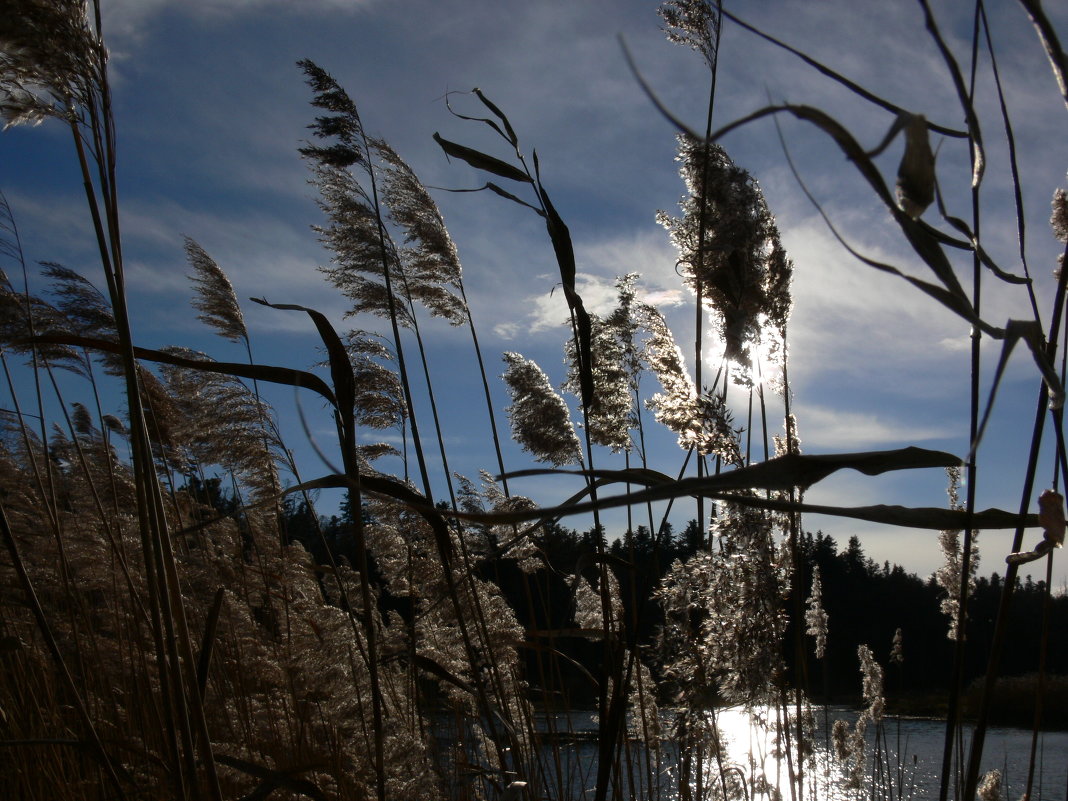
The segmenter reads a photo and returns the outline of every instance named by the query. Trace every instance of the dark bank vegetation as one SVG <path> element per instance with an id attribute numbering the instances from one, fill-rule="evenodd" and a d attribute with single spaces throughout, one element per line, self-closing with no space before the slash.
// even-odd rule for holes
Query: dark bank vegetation
<path id="1" fill-rule="evenodd" d="M 684 355 L 660 310 L 642 301 L 637 276 L 620 276 L 614 311 L 602 317 L 585 308 L 571 234 L 530 151 L 500 106 L 480 92 L 449 96 L 447 110 L 496 138 L 493 154 L 434 135 L 445 155 L 485 173 L 484 188 L 544 222 L 571 325 L 563 397 L 539 366 L 519 353 L 504 353 L 510 432 L 533 458 L 574 481 L 571 499 L 552 509 L 512 492 L 522 466 L 504 464 L 492 387 L 500 369 L 483 352 L 456 251 L 431 196 L 399 154 L 367 128 L 356 103 L 326 69 L 301 61 L 312 104 L 311 141 L 300 149 L 321 202 L 314 232 L 330 255 L 322 274 L 349 302 L 359 328 L 341 333 L 316 309 L 258 299 L 278 314 L 300 317 L 321 339 L 326 362 L 286 366 L 259 362 L 226 274 L 193 239 L 185 247 L 200 319 L 248 357 L 224 362 L 184 348 L 142 349 L 130 329 L 110 87 L 97 0 L 17 0 L 0 23 L 0 110 L 9 124 L 44 122 L 69 131 L 105 281 L 99 288 L 19 236 L 16 210 L 0 202 L 0 358 L 13 406 L 0 417 L 0 777 L 21 798 L 663 799 L 825 797 L 833 788 L 861 797 L 903 798 L 904 788 L 866 744 L 865 729 L 880 730 L 889 700 L 936 693 L 945 700 L 946 733 L 941 796 L 997 798 L 996 775 L 978 776 L 985 727 L 996 718 L 999 674 L 1038 670 L 1039 699 L 1060 686 L 1048 673 L 1063 669 L 1063 602 L 1045 585 L 1018 584 L 1019 565 L 1051 559 L 1064 537 L 1061 332 L 1066 274 L 1049 297 L 1035 295 L 1027 264 L 996 265 L 980 245 L 978 191 L 986 177 L 974 92 L 1001 93 L 1001 86 L 970 86 L 925 1 L 919 8 L 959 96 L 960 128 L 925 119 L 869 93 L 802 54 L 802 60 L 850 89 L 903 140 L 903 159 L 892 180 L 842 124 L 809 105 L 772 105 L 718 132 L 711 129 L 720 34 L 735 17 L 716 3 L 676 0 L 659 7 L 669 39 L 694 49 L 710 69 L 705 133 L 676 128 L 684 193 L 677 212 L 658 215 L 679 253 L 678 274 L 695 299 L 696 343 Z M 970 453 L 953 455 L 914 447 L 821 456 L 802 452 L 790 391 L 788 339 L 793 268 L 760 185 L 716 142 L 727 129 L 789 114 L 825 133 L 864 179 L 915 256 L 908 268 L 859 259 L 911 283 L 918 299 L 950 311 L 973 330 Z M 1032 359 L 1038 408 L 1019 510 L 976 509 L 977 450 L 1001 375 L 979 382 L 980 347 L 1007 356 L 1016 345 Z M 452 474 L 445 445 L 452 421 L 439 417 L 424 336 L 438 324 L 464 328 L 483 379 L 470 395 L 485 400 L 484 432 L 498 459 L 479 477 Z M 926 529 L 941 540 L 948 562 L 931 582 L 869 562 L 855 538 L 843 549 L 804 528 L 809 511 Z M 950 508 L 836 507 L 806 503 L 805 490 L 842 468 L 869 474 L 934 467 L 950 472 Z M 296 464 L 259 389 L 268 383 L 297 388 L 323 405 L 338 433 L 326 474 Z M 726 703 L 752 711 L 775 735 L 785 785 L 724 752 L 713 711 Z M 860 720 L 834 726 L 837 768 L 825 770 L 813 745 L 812 698 L 860 699 Z M 973 532 L 987 527 L 1016 529 L 1005 573 L 974 581 Z M 966 151 L 972 197 L 941 197 L 931 142 Z M 1030 294 L 1033 320 L 986 319 L 977 293 L 984 280 L 992 291 Z M 1038 3 L 1022 0 L 1063 94 L 1068 59 Z M 678 464 L 649 464 L 644 438 L 660 427 L 679 441 Z M 970 58 L 996 60 L 979 1 Z M 1054 199 L 1054 228 L 1027 234 L 1068 240 L 1068 206 L 1062 191 Z M 345 490 L 340 519 L 325 519 L 314 509 L 317 491 Z M 663 501 L 692 509 L 695 521 L 677 536 L 664 523 Z M 633 533 L 608 531 L 600 512 L 625 506 Z M 594 526 L 578 535 L 560 521 L 589 512 Z M 957 736 L 965 713 L 977 720 L 966 750 Z M 704 353 L 710 328 L 724 344 L 722 355 Z M 117 408 L 105 406 L 104 382 L 122 392 Z M 384 455 L 400 458 L 400 475 L 378 468 Z M 28 275 L 39 272 L 49 289 L 30 293 Z M 946 203 L 974 209 L 967 221 Z"/>
<path id="2" fill-rule="evenodd" d="M 806 532 L 801 539 L 805 582 L 810 585 L 815 570 L 820 574 L 827 622 L 826 656 L 818 659 L 812 647 L 805 649 L 809 697 L 817 703 L 856 704 L 862 698 L 861 676 L 856 663 L 857 648 L 867 644 L 885 664 L 898 638 L 904 660 L 888 668 L 885 689 L 889 711 L 915 717 L 945 717 L 949 676 L 944 666 L 952 660 L 954 642 L 946 637 L 949 620 L 942 607 L 948 596 L 934 575 L 923 578 L 887 561 L 880 565 L 867 557 L 857 536 L 842 545 L 821 532 Z M 633 622 L 637 643 L 654 650 L 664 623 L 664 610 L 654 593 L 675 561 L 686 562 L 705 548 L 697 522 L 692 519 L 679 533 L 667 522 L 656 538 L 642 525 L 617 537 L 599 536 L 594 529 L 581 532 L 557 523 L 543 527 L 533 539 L 549 570 L 538 571 L 536 598 L 525 594 L 522 570 L 515 559 L 493 558 L 482 568 L 482 576 L 497 585 L 527 632 L 568 631 L 574 618 L 574 593 L 566 578 L 589 571 L 599 546 L 615 559 L 613 571 L 624 592 L 622 598 L 625 617 Z M 1041 642 L 1044 620 L 1054 632 L 1068 626 L 1068 594 L 1054 586 L 1046 614 L 1047 586 L 1029 576 L 1016 580 L 1002 673 L 990 714 L 991 723 L 1028 728 L 1032 725 L 1038 684 L 1036 642 Z M 965 634 L 973 646 L 964 667 L 964 718 L 972 722 L 978 712 L 987 652 L 993 636 L 1003 580 L 999 573 L 975 578 Z M 599 653 L 575 630 L 560 646 L 576 663 L 561 667 L 558 686 L 550 679 L 548 695 L 533 694 L 536 704 L 565 696 L 576 706 L 592 709 L 596 703 L 595 687 L 587 678 L 600 672 Z M 1047 730 L 1068 729 L 1065 678 L 1068 674 L 1068 643 L 1054 636 L 1048 642 L 1042 725 Z M 318 547 L 300 504 L 289 504 L 287 528 L 314 556 Z M 318 522 L 337 552 L 343 552 L 349 521 L 346 513 Z M 790 683 L 798 672 L 790 645 L 794 631 L 788 626 L 783 658 Z M 661 681 L 655 692 L 659 701 L 670 706 L 677 688 Z M 526 656 L 528 674 L 537 667 L 531 654 Z M 224 511 L 233 504 L 224 501 L 217 507 Z"/>

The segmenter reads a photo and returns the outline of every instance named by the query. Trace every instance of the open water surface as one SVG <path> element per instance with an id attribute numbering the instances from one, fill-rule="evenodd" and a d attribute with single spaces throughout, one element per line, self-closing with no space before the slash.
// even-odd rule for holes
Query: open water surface
<path id="1" fill-rule="evenodd" d="M 815 768 L 806 768 L 805 798 L 823 801 L 847 801 L 873 798 L 888 801 L 937 801 L 944 743 L 944 722 L 939 720 L 886 717 L 879 732 L 870 725 L 866 733 L 867 767 L 863 789 L 847 789 L 844 765 L 832 756 L 828 738 L 832 723 L 839 718 L 854 726 L 858 713 L 848 707 L 814 708 L 816 731 Z M 791 798 L 786 760 L 778 758 L 773 727 L 738 708 L 717 710 L 716 719 L 722 735 L 723 751 L 718 759 L 706 762 L 706 781 L 718 781 L 721 765 L 730 776 L 745 777 L 746 793 L 736 796 L 751 801 L 773 801 L 776 787 L 785 801 Z M 1002 798 L 1018 801 L 1026 789 L 1032 733 L 1022 729 L 992 728 L 987 731 L 981 773 L 994 768 L 1003 772 Z M 595 716 L 571 713 L 570 725 L 577 738 L 572 747 L 560 749 L 559 771 L 568 799 L 592 798 L 596 775 Z M 1039 734 L 1031 801 L 1068 801 L 1068 732 L 1048 732 Z M 656 776 L 641 764 L 629 772 L 645 785 L 651 776 L 658 789 L 649 794 L 647 787 L 623 789 L 626 795 L 668 801 L 678 798 L 678 752 L 669 743 Z M 971 741 L 971 728 L 966 725 L 962 740 L 965 757 Z M 671 731 L 671 713 L 664 712 L 664 731 Z M 874 773 L 882 773 L 874 794 L 871 782 Z M 951 782 L 949 798 L 960 798 Z M 561 715 L 557 728 L 565 726 Z M 877 735 L 881 747 L 875 748 Z"/>

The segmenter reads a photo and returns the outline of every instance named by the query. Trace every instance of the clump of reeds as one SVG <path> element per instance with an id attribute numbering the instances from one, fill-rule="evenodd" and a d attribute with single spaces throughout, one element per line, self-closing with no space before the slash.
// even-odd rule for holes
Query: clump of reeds
<path id="1" fill-rule="evenodd" d="M 584 308 L 571 234 L 505 113 L 477 89 L 471 96 L 507 151 L 502 158 L 436 137 L 444 152 L 494 176 L 485 188 L 540 215 L 558 263 L 570 325 L 563 388 L 579 399 L 575 415 L 540 367 L 516 353 L 504 354 L 513 435 L 537 461 L 581 467 L 579 491 L 555 510 L 511 493 L 497 435 L 492 396 L 454 245 L 430 194 L 391 145 L 367 132 L 355 102 L 331 75 L 311 61 L 300 62 L 319 114 L 303 149 L 325 218 L 314 229 L 332 257 L 323 274 L 352 304 L 348 314 L 387 330 L 338 333 L 321 313 L 293 304 L 275 304 L 278 313 L 300 312 L 323 339 L 328 374 L 256 363 L 237 295 L 219 264 L 194 239 L 185 239 L 197 315 L 227 341 L 243 346 L 247 360 L 226 363 L 183 348 L 138 349 L 129 324 L 115 178 L 115 135 L 97 2 L 18 0 L 0 42 L 0 109 L 9 125 L 54 119 L 70 128 L 107 287 L 103 291 L 62 265 L 45 264 L 49 292 L 30 293 L 28 263 L 11 208 L 1 203 L 0 360 L 16 410 L 0 420 L 0 581 L 16 590 L 0 601 L 0 713 L 5 735 L 0 772 L 18 795 L 153 797 L 471 798 L 679 797 L 692 801 L 778 791 L 728 763 L 714 713 L 722 703 L 773 709 L 790 787 L 803 796 L 813 751 L 801 658 L 789 677 L 785 649 L 801 653 L 806 627 L 822 652 L 828 632 L 817 575 L 806 613 L 798 542 L 805 489 L 838 469 L 886 470 L 961 464 L 959 457 L 917 449 L 817 457 L 802 454 L 791 402 L 786 343 L 792 270 L 760 185 L 715 142 L 711 121 L 721 24 L 731 16 L 718 3 L 678 1 L 660 7 L 671 39 L 699 51 L 713 73 L 705 135 L 680 131 L 679 154 L 686 191 L 679 219 L 661 213 L 695 303 L 697 331 L 692 375 L 662 313 L 642 301 L 634 278 L 620 279 L 617 309 L 601 318 Z M 901 276 L 1008 350 L 1019 341 L 1031 348 L 1043 384 L 1024 496 L 1017 516 L 975 511 L 976 452 L 1001 373 L 983 410 L 974 374 L 967 496 L 959 509 L 835 509 L 834 513 L 940 531 L 954 562 L 939 577 L 960 633 L 975 565 L 973 530 L 1013 522 L 1019 554 L 1049 400 L 1063 400 L 1063 378 L 1053 366 L 1067 278 L 1061 273 L 1049 330 L 1033 321 L 991 325 L 957 279 L 945 249 L 957 249 L 1002 280 L 1013 281 L 980 247 L 978 209 L 969 224 L 941 212 L 949 234 L 922 220 L 935 190 L 928 136 L 938 130 L 968 143 L 976 187 L 982 179 L 982 143 L 972 97 L 925 4 L 928 27 L 958 88 L 968 130 L 953 132 L 880 100 L 805 56 L 801 58 L 893 114 L 907 145 L 894 194 L 867 152 L 841 124 L 809 106 L 769 106 L 747 119 L 789 113 L 829 134 L 884 202 L 895 225 L 934 276 L 923 280 L 867 258 L 869 265 Z M 430 317 L 470 327 L 501 476 L 452 480 L 422 329 Z M 638 641 L 637 565 L 611 555 L 597 511 L 622 504 L 656 530 L 652 503 L 696 495 L 699 554 L 670 566 L 655 596 L 665 615 L 657 646 Z M 337 470 L 310 480 L 300 476 L 258 387 L 264 381 L 303 388 L 323 398 L 337 427 Z M 864 709 L 856 725 L 834 727 L 852 787 L 895 794 L 891 770 L 866 758 L 865 731 L 884 719 L 882 668 L 862 647 Z M 538 546 L 560 515 L 593 511 L 590 545 L 562 576 Z M 499 578 L 512 565 L 530 608 L 563 583 L 570 603 L 568 618 L 536 631 L 523 628 Z M 1005 622 L 1000 622 L 978 708 L 979 726 L 963 780 L 964 797 L 997 797 L 996 776 L 977 777 Z M 582 713 L 562 689 L 570 639 L 589 647 L 579 670 L 598 717 L 589 752 L 576 745 Z M 679 438 L 683 468 L 647 464 L 644 409 Z M 327 487 L 347 492 L 345 523 L 328 533 L 310 494 Z M 1039 6 L 1026 2 L 1063 88 L 1068 61 Z M 705 314 L 724 342 L 719 377 L 705 384 Z M 771 447 L 763 372 L 781 394 L 782 432 Z M 105 411 L 97 381 L 121 381 L 127 417 Z M 54 377 L 62 369 L 82 377 L 88 399 L 68 402 Z M 731 371 L 751 410 L 739 425 L 728 394 Z M 1053 234 L 1066 239 L 1064 192 L 1054 196 Z M 28 362 L 33 388 L 16 386 L 14 360 Z M 1011 599 L 1017 563 L 1009 560 L 1001 621 Z M 444 471 L 432 481 L 426 450 L 435 445 Z M 401 459 L 401 476 L 377 468 L 384 454 Z M 401 448 L 374 440 L 384 428 L 401 432 Z M 957 711 L 951 703 L 943 794 Z M 303 497 L 303 517 L 286 512 L 292 494 Z M 623 454 L 624 468 L 607 471 L 600 462 Z M 771 342 L 775 358 L 761 365 L 759 345 Z M 1048 700 L 1057 683 L 1037 680 Z M 1046 542 L 1059 534 L 1046 516 Z"/>

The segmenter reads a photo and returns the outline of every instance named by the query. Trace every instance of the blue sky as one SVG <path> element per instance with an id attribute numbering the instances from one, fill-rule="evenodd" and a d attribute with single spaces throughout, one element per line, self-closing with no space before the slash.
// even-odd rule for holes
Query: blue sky
<path id="1" fill-rule="evenodd" d="M 622 34 L 643 74 L 669 108 L 696 128 L 703 124 L 709 76 L 699 55 L 666 41 L 653 2 L 532 0 L 507 4 L 494 1 L 268 0 L 105 0 L 105 35 L 111 49 L 126 256 L 135 339 L 147 348 L 178 343 L 236 361 L 242 354 L 202 328 L 192 308 L 181 237 L 194 237 L 228 273 L 239 296 L 302 304 L 324 310 L 340 328 L 371 325 L 369 320 L 343 321 L 347 305 L 315 269 L 329 259 L 309 227 L 322 219 L 297 150 L 314 115 L 296 60 L 309 57 L 331 72 L 358 103 L 367 131 L 387 139 L 429 186 L 474 187 L 485 180 L 471 168 L 445 158 L 432 133 L 506 155 L 478 126 L 449 117 L 442 96 L 478 86 L 508 114 L 527 152 L 538 149 L 545 185 L 572 232 L 579 262 L 579 290 L 593 309 L 607 309 L 615 276 L 638 271 L 645 296 L 662 301 L 679 343 L 693 341 L 692 301 L 674 272 L 676 253 L 653 217 L 658 209 L 673 211 L 684 188 L 676 172 L 674 130 L 653 108 L 625 66 L 618 39 Z M 968 423 L 968 326 L 905 283 L 856 262 L 835 240 L 791 175 L 769 119 L 729 134 L 722 143 L 735 161 L 758 178 L 795 266 L 790 369 L 803 450 L 820 453 L 918 445 L 965 454 Z M 490 194 L 434 193 L 461 255 L 469 298 L 492 372 L 500 374 L 499 352 L 513 349 L 537 360 L 555 382 L 561 382 L 565 308 L 550 244 L 537 217 Z M 961 127 L 963 114 L 917 3 L 753 2 L 737 8 L 746 20 L 814 56 L 882 97 L 949 127 Z M 1048 228 L 1051 195 L 1065 180 L 1064 106 L 1033 31 L 1018 5 L 1002 1 L 989 10 L 1018 145 L 1028 227 L 1027 252 L 1043 314 L 1048 316 L 1058 244 Z M 56 260 L 99 281 L 89 224 L 65 128 L 48 123 L 0 135 L 0 187 L 12 205 L 30 259 Z M 715 118 L 722 124 L 774 100 L 814 105 L 836 116 L 869 148 L 879 142 L 893 118 L 737 26 L 724 23 Z M 848 241 L 865 254 L 927 277 L 883 208 L 833 144 L 811 126 L 783 119 L 785 136 L 805 180 Z M 466 332 L 429 320 L 431 355 L 453 469 L 470 476 L 494 468 Z M 1038 383 L 1034 368 L 1022 351 L 1013 357 L 980 458 L 978 507 L 1017 508 Z M 982 192 L 984 246 L 1005 269 L 1020 272 L 1003 134 L 986 65 L 979 73 L 989 168 Z M 944 505 L 946 477 L 936 470 L 871 479 L 847 472 L 811 490 L 812 503 Z M 902 531 L 859 522 L 812 518 L 804 523 L 844 541 L 855 532 L 869 555 L 928 575 L 940 562 L 934 533 Z M 307 318 L 246 303 L 244 308 L 258 361 L 304 368 L 320 358 Z M 939 181 L 953 215 L 970 218 L 969 165 L 959 143 L 946 141 L 938 154 Z M 984 277 L 983 316 L 995 325 L 1029 314 L 1023 291 Z M 271 397 L 307 477 L 326 472 L 304 441 L 292 392 L 276 392 Z M 948 1 L 935 9 L 951 48 L 966 64 L 970 17 Z M 981 536 L 982 572 L 1001 571 L 1012 533 L 992 531 Z M 571 494 L 574 480 L 540 479 L 521 488 L 545 505 Z M 312 397 L 301 399 L 314 436 L 328 449 L 333 424 Z M 655 466 L 672 474 L 682 463 L 673 435 L 656 441 Z M 899 139 L 877 161 L 891 182 L 902 150 Z M 1068 38 L 1068 8 L 1048 4 L 1062 38 Z M 505 460 L 512 470 L 530 466 L 530 459 L 510 445 Z M 998 345 L 987 341 L 984 393 Z M 1039 490 L 1053 479 L 1048 458 L 1039 470 Z M 498 408 L 508 403 L 502 384 L 496 385 Z M 960 260 L 959 275 L 970 275 L 970 261 Z M 622 466 L 605 455 L 600 466 Z"/>

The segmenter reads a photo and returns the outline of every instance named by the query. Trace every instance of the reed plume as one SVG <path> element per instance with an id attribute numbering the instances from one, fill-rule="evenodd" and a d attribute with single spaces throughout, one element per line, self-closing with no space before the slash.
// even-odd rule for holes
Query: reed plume
<path id="1" fill-rule="evenodd" d="M 657 214 L 658 221 L 666 228 L 679 252 L 683 278 L 691 289 L 702 294 L 703 301 L 714 314 L 729 359 L 741 365 L 750 366 L 752 347 L 760 341 L 764 327 L 784 333 L 791 306 L 789 290 L 792 266 L 779 241 L 779 233 L 755 178 L 734 163 L 720 145 L 699 142 L 686 135 L 679 135 L 679 162 L 688 193 L 680 202 L 682 217 L 673 217 L 662 211 Z"/>
<path id="2" fill-rule="evenodd" d="M 961 543 L 961 530 L 942 530 L 937 537 L 945 561 L 934 574 L 934 580 L 944 593 L 941 602 L 941 610 L 949 619 L 947 638 L 956 641 L 959 628 L 961 583 L 967 581 L 970 590 L 974 585 L 979 561 L 978 544 L 978 532 L 973 531 L 970 543 L 971 552 L 967 577 L 963 575 L 964 559 L 963 547 Z M 948 491 L 950 508 L 961 509 L 958 493 L 962 474 L 959 468 L 948 468 L 949 484 Z"/>
<path id="3" fill-rule="evenodd" d="M 648 336 L 644 344 L 643 356 L 658 379 L 664 391 L 649 398 L 645 403 L 654 414 L 655 419 L 677 434 L 679 446 L 685 449 L 695 448 L 700 454 L 717 454 L 729 464 L 741 465 L 742 459 L 740 444 L 730 413 L 720 396 L 698 392 L 684 365 L 684 358 L 660 311 L 646 304 L 640 304 L 636 313 Z"/>
<path id="4" fill-rule="evenodd" d="M 184 248 L 193 273 L 190 277 L 196 293 L 191 303 L 199 313 L 197 318 L 216 331 L 221 337 L 236 343 L 248 343 L 248 333 L 240 306 L 230 280 L 211 256 L 194 240 L 187 236 L 184 240 Z"/>
<path id="5" fill-rule="evenodd" d="M 813 575 L 810 595 L 806 602 L 807 608 L 805 616 L 806 629 L 805 633 L 813 637 L 815 641 L 815 654 L 818 660 L 824 657 L 826 650 L 829 616 L 823 607 L 822 594 L 822 584 L 818 565 L 813 567 Z"/>
<path id="6" fill-rule="evenodd" d="M 660 4 L 657 12 L 667 26 L 663 29 L 670 41 L 691 48 L 702 55 L 710 69 L 714 69 L 717 61 L 719 36 L 721 16 L 718 9 L 719 3 L 714 4 L 708 0 L 669 0 Z"/>
<path id="7" fill-rule="evenodd" d="M 265 423 L 274 416 L 269 407 L 237 378 L 221 373 L 164 365 L 162 371 L 164 382 L 178 414 L 173 436 L 184 444 L 190 463 L 203 466 L 218 465 L 235 473 L 252 491 L 253 500 L 273 495 L 279 486 L 276 452 L 284 448 L 273 427 Z M 204 354 L 182 348 L 171 347 L 164 352 L 200 361 L 212 361 Z"/>
<path id="8" fill-rule="evenodd" d="M 99 82 L 98 66 L 106 61 L 106 52 L 89 19 L 89 6 L 85 0 L 12 0 L 0 25 L 0 113 L 6 121 L 5 128 L 21 124 L 37 125 L 49 116 L 69 120 L 76 119 L 81 109 L 94 106 Z"/>
<path id="9" fill-rule="evenodd" d="M 368 428 L 382 430 L 401 427 L 408 415 L 403 398 L 403 389 L 396 372 L 388 366 L 394 359 L 392 352 L 381 336 L 362 330 L 351 330 L 345 336 L 344 345 L 353 369 L 356 386 L 355 411 L 357 423 Z"/>
<path id="10" fill-rule="evenodd" d="M 9 350 L 26 356 L 31 367 L 36 367 L 39 359 L 44 366 L 65 369 L 83 377 L 88 375 L 89 365 L 84 353 L 67 345 L 50 342 L 32 342 L 36 336 L 60 336 L 71 333 L 71 322 L 61 309 L 39 296 L 17 291 L 12 285 L 6 274 L 0 271 L 0 343 Z"/>
<path id="11" fill-rule="evenodd" d="M 369 140 L 371 149 L 380 157 L 383 165 L 382 196 L 390 218 L 404 233 L 404 245 L 398 253 L 402 265 L 405 290 L 410 300 L 422 303 L 433 315 L 445 318 L 451 325 L 462 325 L 469 320 L 467 305 L 456 293 L 462 290 L 462 271 L 457 250 L 449 234 L 437 205 L 411 168 L 384 140 L 373 138 Z"/>
<path id="12" fill-rule="evenodd" d="M 613 324 L 591 313 L 592 370 L 594 381 L 593 401 L 586 413 L 586 422 L 591 443 L 610 448 L 613 453 L 632 450 L 630 432 L 634 425 L 632 386 L 633 375 L 627 364 L 626 340 L 621 339 L 620 321 Z M 565 344 L 565 359 L 569 372 L 562 388 L 581 398 L 581 376 L 574 338 Z"/>
<path id="13" fill-rule="evenodd" d="M 576 435 L 566 403 L 553 389 L 546 375 L 536 364 L 517 353 L 507 352 L 502 356 L 508 367 L 503 377 L 508 386 L 512 401 L 507 410 L 515 440 L 539 461 L 545 461 L 557 466 L 581 462 L 579 439 Z"/>
<path id="14" fill-rule="evenodd" d="M 468 543 L 468 549 L 476 564 L 501 559 L 515 560 L 519 569 L 528 574 L 533 573 L 543 567 L 543 561 L 538 557 L 533 530 L 504 524 L 472 524 L 464 527 L 462 534 Z M 535 509 L 537 504 L 531 499 L 523 496 L 506 494 L 501 486 L 488 471 L 481 470 L 479 486 L 465 476 L 458 476 L 459 488 L 457 493 L 460 509 L 468 513 L 495 513 Z"/>

